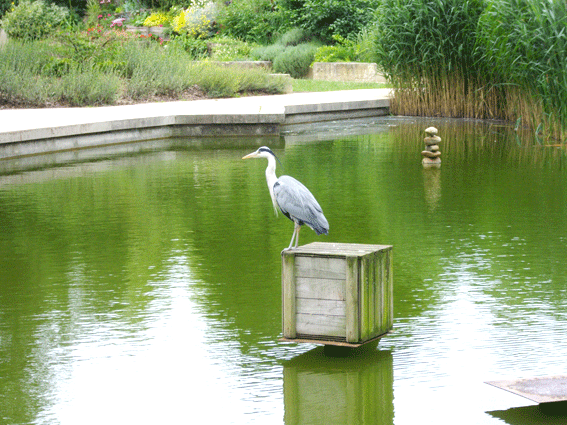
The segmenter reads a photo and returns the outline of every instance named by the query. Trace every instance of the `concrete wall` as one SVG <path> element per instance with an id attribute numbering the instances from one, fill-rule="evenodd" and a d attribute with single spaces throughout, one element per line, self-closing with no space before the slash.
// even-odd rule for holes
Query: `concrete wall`
<path id="1" fill-rule="evenodd" d="M 314 80 L 335 81 L 371 82 L 385 83 L 386 79 L 378 71 L 376 63 L 341 62 L 315 62 L 312 66 L 312 77 Z"/>

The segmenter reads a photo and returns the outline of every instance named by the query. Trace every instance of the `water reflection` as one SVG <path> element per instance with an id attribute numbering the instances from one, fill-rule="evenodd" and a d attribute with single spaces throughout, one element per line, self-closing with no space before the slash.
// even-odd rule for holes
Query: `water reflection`
<path id="1" fill-rule="evenodd" d="M 526 405 L 520 397 L 487 387 L 483 381 L 562 373 L 567 352 L 566 333 L 567 180 L 564 149 L 539 146 L 499 125 L 464 121 L 377 119 L 365 120 L 361 134 L 342 123 L 334 123 L 322 142 L 312 135 L 317 126 L 288 131 L 283 139 L 271 145 L 284 164 L 286 174 L 296 175 L 316 193 L 332 227 L 326 239 L 306 231 L 301 243 L 316 241 L 394 244 L 395 332 L 382 340 L 377 352 L 354 359 L 328 359 L 309 346 L 278 344 L 281 329 L 280 250 L 288 244 L 292 226 L 284 217 L 274 217 L 263 174 L 265 163 L 247 164 L 239 159 L 265 140 L 240 141 L 227 150 L 208 140 L 191 147 L 186 139 L 129 152 L 108 152 L 102 157 L 58 160 L 20 164 L 1 162 L 0 190 L 0 422 L 15 424 L 206 422 L 213 417 L 224 423 L 276 423 L 308 420 L 326 424 L 329 409 L 338 418 L 366 419 L 371 411 L 385 423 L 448 423 L 493 424 L 501 421 L 488 413 Z M 443 141 L 443 167 L 425 171 L 420 163 L 424 128 L 435 125 Z M 319 408 L 327 395 L 338 401 Z"/>
<path id="2" fill-rule="evenodd" d="M 494 411 L 488 412 L 491 416 L 498 418 L 510 425 L 524 425 L 528 424 L 535 425 L 564 425 L 567 421 L 567 402 L 556 402 L 554 403 L 546 403 L 536 406 L 529 406 L 509 409 L 502 411 Z"/>
<path id="3" fill-rule="evenodd" d="M 285 412 L 285 424 L 391 424 L 394 416 L 393 391 L 393 359 L 391 351 L 383 350 L 358 353 L 345 357 L 330 357 L 324 354 L 324 349 L 319 347 L 284 363 L 283 376 L 283 388 Z"/>

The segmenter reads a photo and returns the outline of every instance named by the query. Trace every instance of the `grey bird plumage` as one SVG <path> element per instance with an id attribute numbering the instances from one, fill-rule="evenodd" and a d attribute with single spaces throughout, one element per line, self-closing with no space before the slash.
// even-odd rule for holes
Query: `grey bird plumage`
<path id="1" fill-rule="evenodd" d="M 300 182 L 293 177 L 285 175 L 278 178 L 275 173 L 276 163 L 277 156 L 267 147 L 261 147 L 256 151 L 251 153 L 243 157 L 243 159 L 254 158 L 265 158 L 269 161 L 266 170 L 266 179 L 274 207 L 277 214 L 277 207 L 288 218 L 294 222 L 294 230 L 290 244 L 287 249 L 292 249 L 295 239 L 295 249 L 298 245 L 299 231 L 302 225 L 306 225 L 315 231 L 317 235 L 324 234 L 328 234 L 329 228 L 328 222 L 324 215 L 321 207 L 310 191 Z"/>

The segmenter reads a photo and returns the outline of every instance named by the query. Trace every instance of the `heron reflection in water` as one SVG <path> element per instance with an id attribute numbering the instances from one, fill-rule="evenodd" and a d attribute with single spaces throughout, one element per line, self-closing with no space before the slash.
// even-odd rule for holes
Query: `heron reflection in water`
<path id="1" fill-rule="evenodd" d="M 257 151 L 250 153 L 241 159 L 256 158 L 265 158 L 269 161 L 265 173 L 270 194 L 276 214 L 278 207 L 285 216 L 294 222 L 294 230 L 288 250 L 298 246 L 299 234 L 301 226 L 305 224 L 315 231 L 317 235 L 323 234 L 327 235 L 329 228 L 328 222 L 324 215 L 320 206 L 310 191 L 300 182 L 294 178 L 286 175 L 281 176 L 278 178 L 275 173 L 277 156 L 267 147 L 260 147 Z"/>

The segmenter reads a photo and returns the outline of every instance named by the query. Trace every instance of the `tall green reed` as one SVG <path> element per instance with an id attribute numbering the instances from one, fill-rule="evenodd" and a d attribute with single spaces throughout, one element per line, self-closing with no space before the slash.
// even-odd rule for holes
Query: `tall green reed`
<path id="1" fill-rule="evenodd" d="M 475 48 L 477 35 L 476 31 L 478 20 L 484 8 L 484 2 L 480 0 L 383 0 L 378 11 L 378 20 L 376 29 L 377 43 L 377 60 L 392 83 L 396 94 L 393 108 L 407 114 L 460 116 L 467 112 L 482 116 L 487 114 L 487 98 L 477 93 L 477 87 L 483 83 L 478 61 L 478 54 Z"/>
<path id="2" fill-rule="evenodd" d="M 377 60 L 394 87 L 395 97 L 391 104 L 393 113 L 413 115 L 437 115 L 461 117 L 496 118 L 522 122 L 533 129 L 545 127 L 546 136 L 564 139 L 567 135 L 567 18 L 567 4 L 564 0 L 383 0 L 378 11 L 376 28 Z"/>
<path id="3" fill-rule="evenodd" d="M 567 138 L 567 2 L 563 0 L 500 0 L 490 2 L 479 22 L 479 44 L 483 51 L 482 61 L 493 84 L 506 88 L 508 98 L 506 113 L 508 119 L 523 119 L 524 123 L 534 128 L 543 125 L 547 127 L 546 131 L 549 136 L 563 139 Z"/>

